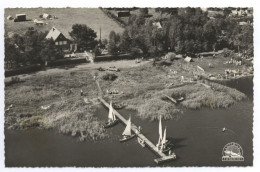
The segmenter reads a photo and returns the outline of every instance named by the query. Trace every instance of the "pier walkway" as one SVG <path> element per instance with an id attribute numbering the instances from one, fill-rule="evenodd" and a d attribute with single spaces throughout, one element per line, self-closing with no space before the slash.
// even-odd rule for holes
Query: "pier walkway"
<path id="1" fill-rule="evenodd" d="M 167 155 L 157 149 L 157 147 L 146 137 L 143 134 L 138 131 L 138 127 L 136 125 L 132 123 L 131 129 L 137 136 L 138 137 L 143 140 L 146 146 L 150 148 L 150 150 L 151 150 L 159 156 L 159 158 L 153 160 L 158 164 L 175 159 L 176 159 L 176 156 L 174 152 L 172 155 Z M 114 111 L 114 112 L 118 119 L 121 120 L 126 126 L 127 121 L 124 117 L 115 110 Z M 100 102 L 102 102 L 102 104 L 108 108 L 109 108 L 109 105 L 103 98 L 99 97 Z"/>

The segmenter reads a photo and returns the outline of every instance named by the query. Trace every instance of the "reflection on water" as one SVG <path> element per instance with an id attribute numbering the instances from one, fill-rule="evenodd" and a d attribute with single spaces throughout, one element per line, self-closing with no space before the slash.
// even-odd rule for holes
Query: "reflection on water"
<path id="1" fill-rule="evenodd" d="M 167 135 L 173 138 L 175 145 L 174 150 L 177 156 L 176 160 L 165 164 L 162 166 L 209 166 L 252 165 L 253 158 L 252 141 L 253 136 L 252 131 L 253 105 L 252 101 L 253 93 L 252 89 L 253 85 L 252 79 L 250 80 L 240 80 L 236 83 L 230 82 L 225 84 L 230 86 L 234 86 L 248 95 L 250 99 L 235 105 L 228 109 L 213 110 L 209 109 L 204 109 L 197 111 L 187 110 L 178 121 L 163 121 L 163 126 L 167 126 Z M 117 167 L 136 166 L 140 167 L 147 166 L 157 166 L 153 161 L 156 157 L 149 149 L 141 147 L 137 142 L 136 138 L 124 143 L 119 143 L 119 139 L 124 128 L 123 124 L 119 124 L 107 131 L 110 135 L 110 139 L 103 140 L 95 142 L 90 141 L 86 142 L 79 142 L 73 137 L 58 134 L 52 131 L 36 130 L 17 131 L 9 130 L 5 130 L 5 162 L 7 167 L 22 166 L 67 166 L 90 167 Z M 230 142 L 236 142 L 242 146 L 245 158 L 245 162 L 222 162 L 221 160 L 223 147 Z M 158 139 L 158 122 L 151 122 L 146 120 L 142 120 L 132 115 L 132 121 L 137 125 L 141 125 L 143 129 L 142 131 L 154 144 Z M 108 112 L 103 106 L 99 107 L 96 113 L 99 119 L 105 120 Z M 126 110 L 120 110 L 125 117 L 136 112 Z M 223 127 L 227 128 L 226 132 L 221 131 Z"/>

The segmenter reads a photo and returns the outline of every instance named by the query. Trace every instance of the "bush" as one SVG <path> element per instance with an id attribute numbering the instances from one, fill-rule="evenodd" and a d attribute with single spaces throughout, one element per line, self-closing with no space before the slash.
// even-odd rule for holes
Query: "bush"
<path id="1" fill-rule="evenodd" d="M 173 61 L 176 57 L 176 54 L 171 52 L 172 53 L 169 53 L 165 56 L 167 56 L 167 60 Z"/>
<path id="2" fill-rule="evenodd" d="M 145 119 L 150 118 L 148 119 L 155 120 L 160 118 L 158 117 L 162 116 L 163 119 L 171 119 L 178 118 L 178 114 L 180 111 L 180 110 L 176 108 L 174 104 L 167 102 L 163 101 L 158 97 L 156 98 L 152 98 L 145 101 L 144 104 L 140 105 L 138 109 L 138 114 L 140 117 Z"/>
<path id="3" fill-rule="evenodd" d="M 224 57 L 233 57 L 235 55 L 234 51 L 230 50 L 226 48 L 224 48 L 222 53 L 220 54 L 223 54 Z"/>
<path id="4" fill-rule="evenodd" d="M 102 79 L 107 80 L 114 81 L 117 77 L 118 76 L 113 73 L 105 73 L 102 77 Z"/>
<path id="5" fill-rule="evenodd" d="M 173 63 L 166 61 L 161 61 L 157 63 L 159 66 L 169 66 Z"/>

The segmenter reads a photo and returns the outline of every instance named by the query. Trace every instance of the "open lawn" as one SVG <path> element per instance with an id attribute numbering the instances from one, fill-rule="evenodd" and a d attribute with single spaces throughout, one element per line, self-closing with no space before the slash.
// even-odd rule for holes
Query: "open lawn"
<path id="1" fill-rule="evenodd" d="M 109 34 L 113 29 L 116 33 L 120 33 L 124 30 L 115 22 L 104 14 L 100 9 L 96 8 L 6 8 L 4 16 L 5 18 L 5 31 L 8 32 L 20 33 L 21 34 L 26 31 L 28 27 L 33 27 L 42 32 L 49 31 L 53 26 L 60 30 L 66 37 L 69 31 L 70 33 L 73 24 L 85 24 L 94 30 L 97 34 L 98 39 L 100 35 L 100 27 L 101 29 L 101 35 L 102 39 L 108 39 Z M 44 26 L 38 26 L 34 25 L 33 20 L 36 19 L 40 20 L 39 15 L 44 14 L 42 13 L 47 13 L 53 16 L 57 16 L 59 19 L 47 20 L 43 20 L 45 24 Z M 19 22 L 15 22 L 12 20 L 8 20 L 6 19 L 8 15 L 14 16 L 21 13 L 27 14 L 27 20 L 31 20 L 33 21 Z"/>

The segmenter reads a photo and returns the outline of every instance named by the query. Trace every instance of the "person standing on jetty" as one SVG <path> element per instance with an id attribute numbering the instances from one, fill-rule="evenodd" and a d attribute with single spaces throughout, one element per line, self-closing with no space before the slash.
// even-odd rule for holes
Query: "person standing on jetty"
<path id="1" fill-rule="evenodd" d="M 83 90 L 81 88 L 80 95 L 83 96 Z"/>

